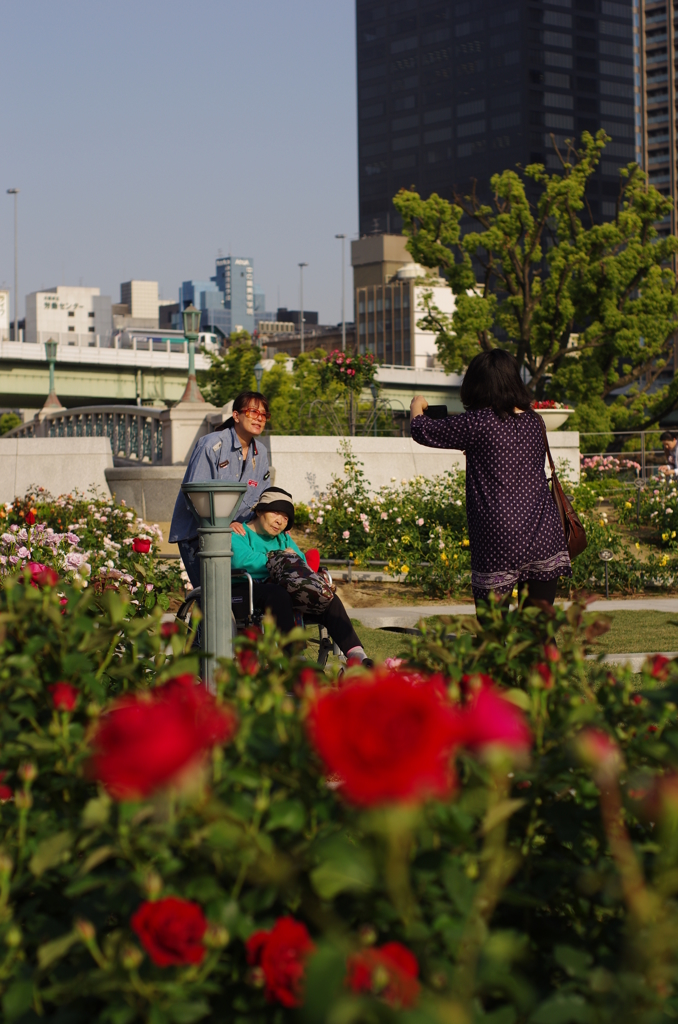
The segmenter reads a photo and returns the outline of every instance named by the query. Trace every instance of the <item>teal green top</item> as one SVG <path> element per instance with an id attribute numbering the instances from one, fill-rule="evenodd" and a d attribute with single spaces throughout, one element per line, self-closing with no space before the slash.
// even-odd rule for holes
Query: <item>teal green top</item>
<path id="1" fill-rule="evenodd" d="M 244 538 L 233 532 L 231 539 L 232 543 L 232 567 L 233 571 L 242 570 L 248 571 L 254 580 L 263 581 L 268 577 L 267 565 L 267 554 L 272 551 L 281 550 L 291 548 L 305 561 L 305 557 L 291 537 L 284 532 L 276 536 L 262 536 L 246 525 Z"/>

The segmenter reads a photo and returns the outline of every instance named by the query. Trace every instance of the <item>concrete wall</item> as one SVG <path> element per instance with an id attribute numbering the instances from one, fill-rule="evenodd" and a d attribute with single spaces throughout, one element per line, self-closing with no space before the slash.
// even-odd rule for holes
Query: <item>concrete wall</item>
<path id="1" fill-rule="evenodd" d="M 327 488 L 333 475 L 343 475 L 344 457 L 338 452 L 342 437 L 303 437 L 274 435 L 263 439 L 268 447 L 271 464 L 275 471 L 275 484 L 291 492 L 295 500 L 307 502 Z M 349 439 L 352 450 L 362 465 L 370 488 L 376 490 L 383 485 L 391 485 L 393 476 L 398 482 L 418 475 L 433 476 L 452 469 L 465 470 L 465 456 L 461 451 L 432 449 L 419 445 L 410 438 L 387 438 L 357 437 Z M 553 432 L 548 435 L 550 448 L 557 467 L 561 461 L 567 462 L 569 478 L 574 482 L 579 482 L 579 434 L 575 432 Z"/>
<path id="2" fill-rule="evenodd" d="M 108 496 L 109 492 L 105 471 L 114 465 L 109 438 L 104 437 L 78 438 L 0 438 L 0 502 L 13 501 L 15 497 L 21 497 L 35 486 L 44 486 L 54 497 L 77 490 L 84 493 L 93 487 Z"/>

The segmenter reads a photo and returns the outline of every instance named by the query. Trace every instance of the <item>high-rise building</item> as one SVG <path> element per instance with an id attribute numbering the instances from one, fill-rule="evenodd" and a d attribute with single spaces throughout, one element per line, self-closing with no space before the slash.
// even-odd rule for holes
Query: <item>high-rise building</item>
<path id="1" fill-rule="evenodd" d="M 120 303 L 129 306 L 129 314 L 133 319 L 148 320 L 155 320 L 157 326 L 159 304 L 158 295 L 158 281 L 132 280 L 120 284 L 121 295 Z"/>
<path id="2" fill-rule="evenodd" d="M 402 225 L 391 200 L 400 188 L 414 185 L 425 197 L 434 192 L 451 199 L 456 189 L 466 194 L 475 178 L 479 194 L 487 198 L 490 175 L 519 164 L 543 162 L 549 170 L 560 166 L 551 135 L 559 147 L 568 138 L 578 139 L 582 131 L 605 128 L 612 140 L 588 189 L 591 211 L 595 219 L 612 215 L 619 186 L 619 167 L 637 158 L 635 119 L 641 85 L 638 67 L 634 72 L 633 0 L 356 0 L 357 14 L 360 234 L 398 233 Z"/>
<path id="3" fill-rule="evenodd" d="M 640 128 L 639 142 L 642 148 L 642 162 L 648 173 L 649 181 L 661 192 L 674 197 L 674 208 L 669 216 L 657 226 L 660 234 L 677 233 L 678 224 L 675 202 L 678 197 L 677 167 L 678 147 L 676 136 L 676 97 L 675 39 L 678 11 L 674 0 L 641 0 L 641 8 L 634 7 L 634 58 L 640 63 L 643 86 L 636 118 Z"/>
<path id="4" fill-rule="evenodd" d="M 59 286 L 26 295 L 26 316 L 25 339 L 26 343 L 41 344 L 51 339 L 62 345 L 84 347 L 97 346 L 97 339 L 109 339 L 111 334 L 111 299 L 107 296 L 100 296 L 100 288 Z"/>

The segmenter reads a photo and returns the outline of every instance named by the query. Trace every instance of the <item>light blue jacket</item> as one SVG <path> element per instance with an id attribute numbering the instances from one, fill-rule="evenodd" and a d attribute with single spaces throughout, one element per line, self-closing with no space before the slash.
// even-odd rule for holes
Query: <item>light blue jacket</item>
<path id="1" fill-rule="evenodd" d="M 184 483 L 218 480 L 233 482 L 243 482 L 248 485 L 236 519 L 240 522 L 245 522 L 252 518 L 253 510 L 261 495 L 270 485 L 270 473 L 267 449 L 254 438 L 243 461 L 241 442 L 234 428 L 229 427 L 221 431 L 209 433 L 198 441 L 193 451 L 183 479 Z M 169 542 L 176 543 L 197 537 L 197 523 L 183 494 L 180 490 L 176 500 L 170 529 Z"/>

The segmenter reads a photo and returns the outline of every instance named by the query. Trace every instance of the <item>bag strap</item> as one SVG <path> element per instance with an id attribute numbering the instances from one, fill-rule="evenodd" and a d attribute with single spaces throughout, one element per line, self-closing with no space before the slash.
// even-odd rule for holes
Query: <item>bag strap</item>
<path id="1" fill-rule="evenodd" d="M 551 453 L 544 421 L 542 417 L 537 413 L 535 413 L 539 418 L 544 440 L 548 459 L 551 471 L 552 478 L 556 476 L 556 472 L 553 459 Z"/>

